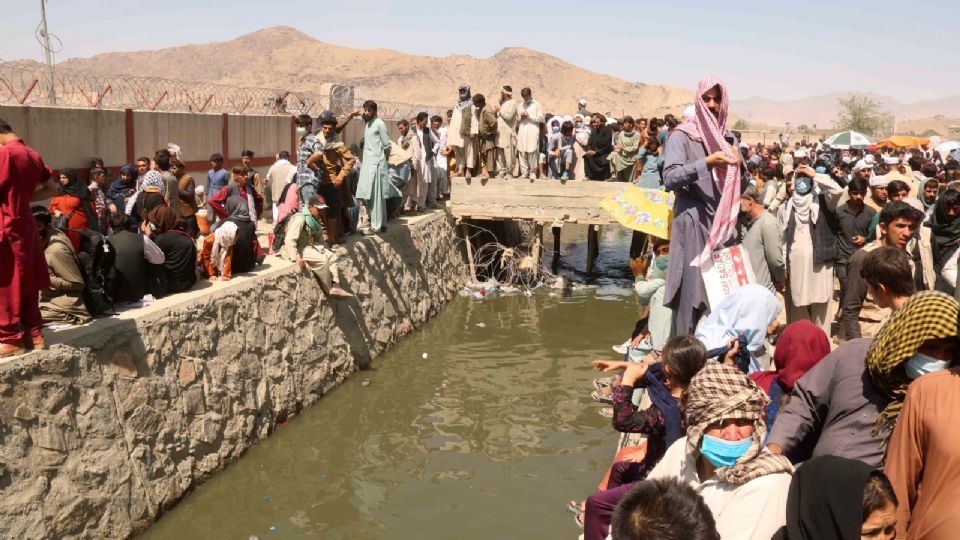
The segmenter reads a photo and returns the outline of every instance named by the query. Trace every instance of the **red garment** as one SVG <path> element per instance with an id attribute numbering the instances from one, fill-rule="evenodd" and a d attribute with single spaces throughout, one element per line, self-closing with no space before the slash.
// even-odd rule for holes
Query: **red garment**
<path id="1" fill-rule="evenodd" d="M 20 345 L 25 335 L 34 336 L 40 335 L 41 320 L 38 304 L 39 291 L 51 285 L 37 226 L 30 209 L 31 198 L 38 184 L 47 180 L 52 173 L 35 150 L 27 146 L 19 139 L 15 139 L 0 147 L 0 342 Z"/>
<path id="2" fill-rule="evenodd" d="M 773 381 L 778 381 L 785 394 L 790 394 L 797 380 L 809 371 L 822 359 L 831 352 L 830 342 L 823 330 L 808 320 L 800 320 L 787 326 L 777 340 L 774 356 L 774 363 L 777 371 L 766 371 L 753 373 L 749 377 L 769 394 Z"/>
<path id="3" fill-rule="evenodd" d="M 248 201 L 247 194 L 242 194 L 238 184 L 233 183 L 221 189 L 219 192 L 208 198 L 208 203 L 220 219 L 224 219 L 228 218 L 225 206 L 226 199 L 232 196 L 240 196 L 244 201 Z M 265 216 L 262 215 L 264 198 L 258 193 L 248 184 L 248 187 L 253 198 L 257 220 L 261 219 Z"/>
<path id="4" fill-rule="evenodd" d="M 83 207 L 83 201 L 74 195 L 66 194 L 56 196 L 52 199 L 49 208 L 50 213 L 54 214 L 55 210 L 59 210 L 62 214 L 69 216 L 68 221 L 68 227 L 71 229 L 86 230 L 89 226 L 87 215 Z M 68 231 L 64 231 L 70 240 L 75 253 L 79 252 L 82 234 L 78 232 Z"/>

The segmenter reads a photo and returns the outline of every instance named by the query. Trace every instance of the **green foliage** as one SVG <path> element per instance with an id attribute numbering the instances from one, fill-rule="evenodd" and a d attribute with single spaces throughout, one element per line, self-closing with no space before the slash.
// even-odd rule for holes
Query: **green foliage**
<path id="1" fill-rule="evenodd" d="M 891 123 L 891 117 L 885 110 L 880 103 L 864 95 L 851 95 L 850 97 L 837 99 L 840 110 L 834 127 L 839 130 L 854 130 L 868 135 L 888 127 Z"/>
<path id="2" fill-rule="evenodd" d="M 733 129 L 736 130 L 745 130 L 749 129 L 749 125 L 746 121 L 742 119 L 738 119 L 734 124 Z"/>

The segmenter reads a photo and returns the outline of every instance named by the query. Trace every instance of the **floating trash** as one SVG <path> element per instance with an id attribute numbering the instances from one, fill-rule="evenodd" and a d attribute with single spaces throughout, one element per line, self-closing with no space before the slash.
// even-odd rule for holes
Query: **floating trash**
<path id="1" fill-rule="evenodd" d="M 264 495 L 263 498 L 264 501 L 268 501 L 269 500 L 269 496 L 268 495 Z"/>
<path id="2" fill-rule="evenodd" d="M 272 532 L 276 532 L 277 530 L 277 526 L 275 525 L 271 525 L 269 529 L 271 533 Z"/>
<path id="3" fill-rule="evenodd" d="M 478 323 L 475 325 L 480 328 L 485 328 L 486 326 L 486 324 L 482 322 Z"/>
<path id="4" fill-rule="evenodd" d="M 427 359 L 428 358 L 428 354 L 429 353 L 425 352 L 421 354 L 423 359 Z"/>
<path id="5" fill-rule="evenodd" d="M 372 381 L 368 379 L 365 379 L 360 382 L 361 386 L 365 387 L 370 385 Z"/>

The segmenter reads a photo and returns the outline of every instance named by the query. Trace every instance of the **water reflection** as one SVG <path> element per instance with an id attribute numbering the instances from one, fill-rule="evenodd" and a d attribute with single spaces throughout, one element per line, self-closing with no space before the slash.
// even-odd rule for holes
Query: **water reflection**
<path id="1" fill-rule="evenodd" d="M 561 510 L 568 499 L 585 496 L 594 489 L 613 452 L 614 435 L 590 398 L 591 357 L 610 355 L 609 347 L 632 329 L 637 308 L 620 278 L 607 276 L 602 293 L 576 292 L 567 297 L 551 297 L 547 292 L 490 299 L 482 302 L 459 297 L 436 319 L 375 362 L 376 370 L 357 376 L 253 449 L 244 458 L 198 489 L 144 534 L 143 538 L 308 538 L 406 538 L 575 537 L 577 532 L 570 516 Z M 372 385 L 360 386 L 362 378 L 370 378 Z"/>

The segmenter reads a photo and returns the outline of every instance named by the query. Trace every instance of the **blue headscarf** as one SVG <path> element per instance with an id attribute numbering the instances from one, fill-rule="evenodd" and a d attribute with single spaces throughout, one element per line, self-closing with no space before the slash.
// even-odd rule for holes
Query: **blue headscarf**
<path id="1" fill-rule="evenodd" d="M 696 328 L 695 335 L 703 344 L 708 351 L 727 347 L 730 339 L 742 335 L 741 350 L 756 353 L 764 350 L 768 328 L 782 310 L 782 306 L 776 296 L 762 285 L 748 284 L 727 295 Z M 750 372 L 756 371 L 761 367 L 751 354 L 750 365 Z"/>

